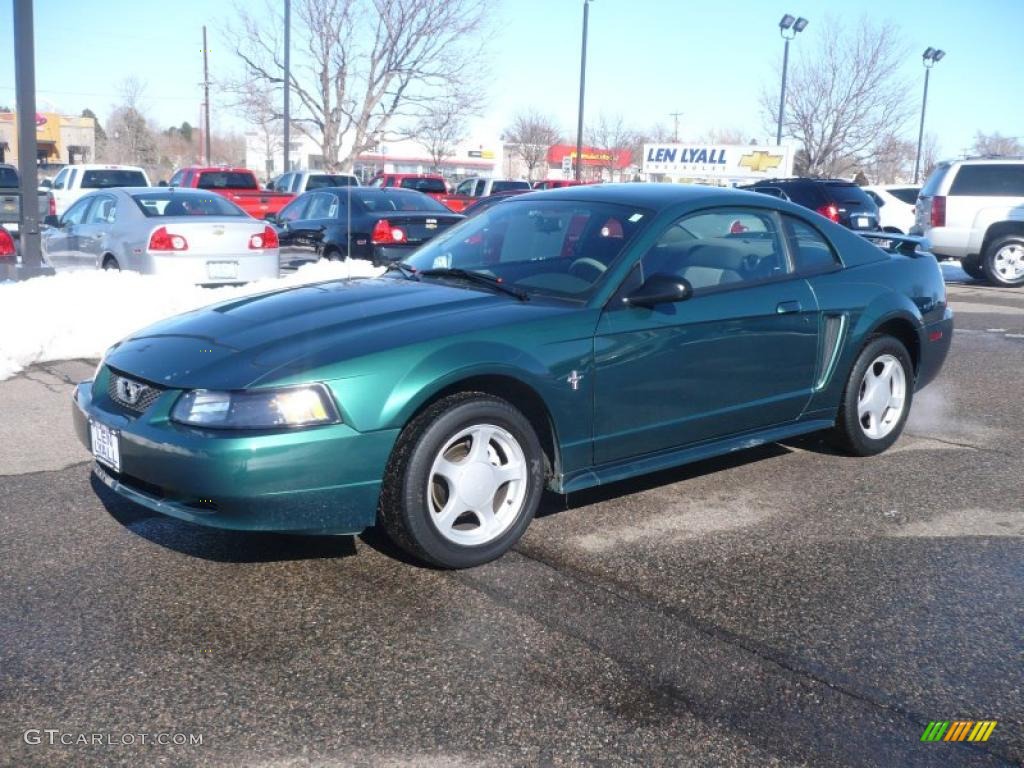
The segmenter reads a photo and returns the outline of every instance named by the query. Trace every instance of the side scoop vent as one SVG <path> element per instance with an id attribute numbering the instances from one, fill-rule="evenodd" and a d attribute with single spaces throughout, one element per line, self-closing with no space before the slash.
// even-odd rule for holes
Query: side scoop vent
<path id="1" fill-rule="evenodd" d="M 815 389 L 820 390 L 827 384 L 833 372 L 846 328 L 847 320 L 846 315 L 840 314 L 836 315 L 825 315 L 823 319 L 824 323 L 818 363 L 818 378 L 815 384 Z"/>

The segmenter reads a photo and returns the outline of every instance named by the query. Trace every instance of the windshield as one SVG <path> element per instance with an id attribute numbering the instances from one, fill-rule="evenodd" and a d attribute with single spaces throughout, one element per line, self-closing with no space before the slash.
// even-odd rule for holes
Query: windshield
<path id="1" fill-rule="evenodd" d="M 443 179 L 437 178 L 420 178 L 412 177 L 403 179 L 399 185 L 403 188 L 412 189 L 426 193 L 438 193 L 445 194 L 446 188 Z"/>
<path id="2" fill-rule="evenodd" d="M 452 268 L 468 270 L 499 278 L 508 286 L 527 291 L 574 299 L 584 299 L 592 293 L 606 272 L 620 257 L 626 245 L 651 217 L 647 211 L 613 204 L 587 202 L 527 200 L 512 199 L 436 236 L 407 260 L 417 270 Z"/>
<path id="3" fill-rule="evenodd" d="M 358 182 L 354 176 L 346 175 L 316 174 L 312 174 L 307 178 L 306 191 L 327 187 L 357 186 Z"/>
<path id="4" fill-rule="evenodd" d="M 81 183 L 81 189 L 99 189 L 117 187 L 142 187 L 149 186 L 147 179 L 142 171 L 120 170 L 85 170 Z"/>
<path id="5" fill-rule="evenodd" d="M 517 189 L 527 190 L 531 189 L 529 182 L 525 181 L 513 181 L 497 180 L 492 183 L 491 194 L 512 190 L 519 190 Z"/>
<path id="6" fill-rule="evenodd" d="M 202 172 L 199 176 L 197 187 L 203 189 L 232 189 L 257 190 L 258 186 L 254 175 L 247 172 L 218 171 L 214 172 Z"/>
<path id="7" fill-rule="evenodd" d="M 246 216 L 245 211 L 219 195 L 203 194 L 181 194 L 180 192 L 167 191 L 132 195 L 133 199 L 146 217 L 197 216 Z"/>
<path id="8" fill-rule="evenodd" d="M 418 192 L 393 188 L 376 189 L 364 187 L 350 188 L 353 202 L 372 212 L 409 211 L 417 211 L 436 212 L 450 214 L 451 210 L 434 199 Z"/>

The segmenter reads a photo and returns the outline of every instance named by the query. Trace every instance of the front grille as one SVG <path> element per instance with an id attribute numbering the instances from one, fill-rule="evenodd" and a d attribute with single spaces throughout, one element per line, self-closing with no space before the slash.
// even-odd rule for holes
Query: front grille
<path id="1" fill-rule="evenodd" d="M 107 389 L 107 395 L 114 403 L 132 412 L 139 414 L 144 412 L 162 395 L 165 389 L 110 371 Z"/>

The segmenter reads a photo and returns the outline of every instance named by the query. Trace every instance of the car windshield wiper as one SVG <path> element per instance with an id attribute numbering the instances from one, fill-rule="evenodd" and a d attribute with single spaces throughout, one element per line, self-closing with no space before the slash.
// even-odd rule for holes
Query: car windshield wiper
<path id="1" fill-rule="evenodd" d="M 434 268 L 419 272 L 418 274 L 427 277 L 451 277 L 468 281 L 508 294 L 522 301 L 528 301 L 530 296 L 525 292 L 507 285 L 499 278 L 479 272 L 457 268 Z"/>
<path id="2" fill-rule="evenodd" d="M 418 270 L 411 265 L 405 262 L 390 262 L 387 266 L 385 271 L 388 272 L 396 271 L 401 273 L 405 277 L 409 279 L 418 280 L 420 279 Z"/>

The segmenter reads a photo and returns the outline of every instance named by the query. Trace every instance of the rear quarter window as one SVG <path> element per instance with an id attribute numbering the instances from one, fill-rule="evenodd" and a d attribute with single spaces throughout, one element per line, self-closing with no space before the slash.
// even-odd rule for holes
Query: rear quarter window
<path id="1" fill-rule="evenodd" d="M 920 192 L 921 197 L 931 197 L 937 195 L 943 183 L 945 177 L 950 168 L 949 163 L 939 163 L 934 169 L 927 179 Z"/>
<path id="2" fill-rule="evenodd" d="M 1024 164 L 979 164 L 961 166 L 950 187 L 949 195 L 973 196 L 1024 197 Z"/>

